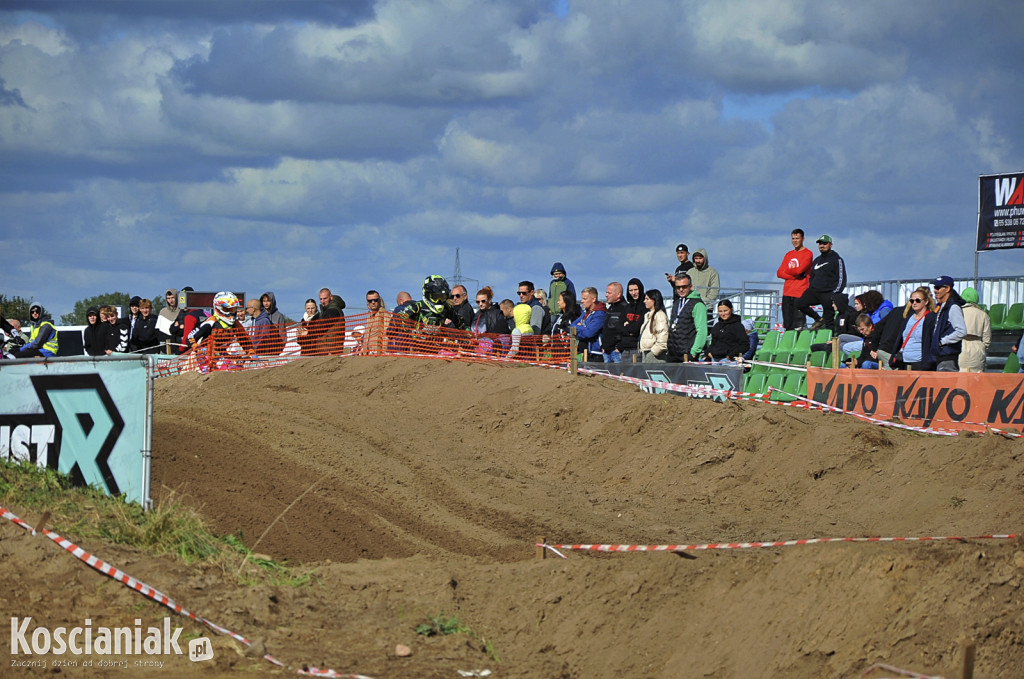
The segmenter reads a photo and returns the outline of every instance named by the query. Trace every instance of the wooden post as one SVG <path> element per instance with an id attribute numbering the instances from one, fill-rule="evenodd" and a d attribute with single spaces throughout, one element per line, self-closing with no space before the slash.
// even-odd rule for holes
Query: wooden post
<path id="1" fill-rule="evenodd" d="M 976 648 L 974 642 L 968 639 L 963 641 L 961 645 L 962 650 L 963 662 L 960 679 L 973 679 L 973 674 L 975 658 L 975 652 Z"/>
<path id="2" fill-rule="evenodd" d="M 569 334 L 570 338 L 570 358 L 569 371 L 571 375 L 576 376 L 578 367 L 577 356 L 578 345 L 577 344 L 577 330 L 575 326 L 571 326 Z"/>
<path id="3" fill-rule="evenodd" d="M 545 540 L 544 536 L 539 536 L 537 539 L 537 558 L 542 560 L 546 558 L 546 548 L 540 545 L 545 544 Z"/>
<path id="4" fill-rule="evenodd" d="M 839 369 L 841 363 L 841 359 L 839 345 L 839 341 L 838 337 L 833 337 L 831 341 L 832 349 L 832 369 Z"/>

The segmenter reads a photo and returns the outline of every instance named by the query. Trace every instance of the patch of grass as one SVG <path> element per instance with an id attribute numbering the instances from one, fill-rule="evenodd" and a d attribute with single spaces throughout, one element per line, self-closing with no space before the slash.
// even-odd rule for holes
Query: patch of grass
<path id="1" fill-rule="evenodd" d="M 97 488 L 74 487 L 69 477 L 52 469 L 41 469 L 31 462 L 13 463 L 0 460 L 0 505 L 17 507 L 19 511 L 34 513 L 51 512 L 49 528 L 75 541 L 87 538 L 102 538 L 118 544 L 127 545 L 157 556 L 173 555 L 188 564 L 201 562 L 217 564 L 227 572 L 241 554 L 256 567 L 236 573 L 243 585 L 264 584 L 294 586 L 309 586 L 314 572 L 296 573 L 290 566 L 267 559 L 256 559 L 237 536 L 220 537 L 212 533 L 206 520 L 192 508 L 175 501 L 173 495 L 158 502 L 146 513 L 139 504 L 126 502 L 124 496 L 110 497 Z M 22 516 L 30 525 L 34 517 Z"/>
<path id="2" fill-rule="evenodd" d="M 959 509 L 966 502 L 966 498 L 959 497 L 954 495 L 950 498 L 949 502 L 951 507 L 955 509 Z"/>
<path id="3" fill-rule="evenodd" d="M 445 636 L 455 634 L 461 634 L 469 637 L 477 641 L 481 644 L 483 652 L 495 662 L 500 663 L 498 653 L 492 642 L 480 635 L 468 626 L 464 625 L 454 616 L 447 616 L 443 611 L 436 615 L 428 615 L 426 620 L 414 628 L 416 633 L 423 636 Z"/>

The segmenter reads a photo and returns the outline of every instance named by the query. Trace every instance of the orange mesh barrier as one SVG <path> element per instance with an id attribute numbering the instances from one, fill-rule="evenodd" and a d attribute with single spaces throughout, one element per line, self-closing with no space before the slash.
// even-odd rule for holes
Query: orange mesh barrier
<path id="1" fill-rule="evenodd" d="M 215 330 L 209 338 L 183 355 L 180 363 L 173 372 L 252 369 L 282 364 L 301 357 L 358 355 L 405 356 L 487 362 L 502 362 L 562 366 L 570 361 L 570 344 L 567 336 L 474 334 L 453 328 L 421 325 L 403 316 L 382 311 L 372 317 L 368 312 L 337 319 L 318 320 L 291 325 L 266 327 L 246 332 L 239 327 L 228 330 Z"/>

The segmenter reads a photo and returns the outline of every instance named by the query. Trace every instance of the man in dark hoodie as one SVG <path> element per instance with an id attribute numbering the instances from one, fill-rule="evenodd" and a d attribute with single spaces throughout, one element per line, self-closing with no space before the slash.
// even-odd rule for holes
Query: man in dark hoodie
<path id="1" fill-rule="evenodd" d="M 93 306 L 88 308 L 87 313 L 87 325 L 83 331 L 83 343 L 86 355 L 95 356 L 104 356 L 106 329 L 105 325 L 100 322 L 98 307 Z"/>
<path id="2" fill-rule="evenodd" d="M 567 291 L 572 295 L 573 299 L 577 298 L 575 287 L 573 283 L 567 276 L 565 268 L 561 262 L 556 262 L 552 265 L 550 275 L 553 277 L 548 290 L 548 311 L 554 317 L 561 313 L 557 305 L 559 295 L 563 291 Z"/>
<path id="3" fill-rule="evenodd" d="M 324 354 L 338 355 L 344 352 L 344 346 L 346 327 L 345 317 L 343 311 L 346 305 L 342 297 L 333 295 L 327 287 L 321 289 L 319 293 L 320 306 L 320 317 L 323 327 L 320 352 Z"/>
<path id="4" fill-rule="evenodd" d="M 630 278 L 626 288 L 625 302 L 628 308 L 621 338 L 619 344 L 619 348 L 624 362 L 632 362 L 634 354 L 639 362 L 639 338 L 646 310 L 644 301 L 645 291 L 643 283 L 637 278 Z"/>
<path id="5" fill-rule="evenodd" d="M 185 313 L 179 306 L 179 291 L 175 289 L 167 289 L 165 295 L 165 307 L 161 309 L 158 315 L 158 327 L 166 328 L 157 333 L 162 343 L 169 339 L 171 344 L 171 352 L 180 353 L 183 349 Z"/>

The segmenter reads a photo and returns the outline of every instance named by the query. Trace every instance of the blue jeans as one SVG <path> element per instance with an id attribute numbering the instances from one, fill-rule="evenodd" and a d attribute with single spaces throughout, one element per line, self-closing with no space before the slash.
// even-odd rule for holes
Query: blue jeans
<path id="1" fill-rule="evenodd" d="M 603 354 L 605 363 L 621 363 L 621 354 L 619 350 L 614 350 L 611 352 L 606 352 Z"/>

